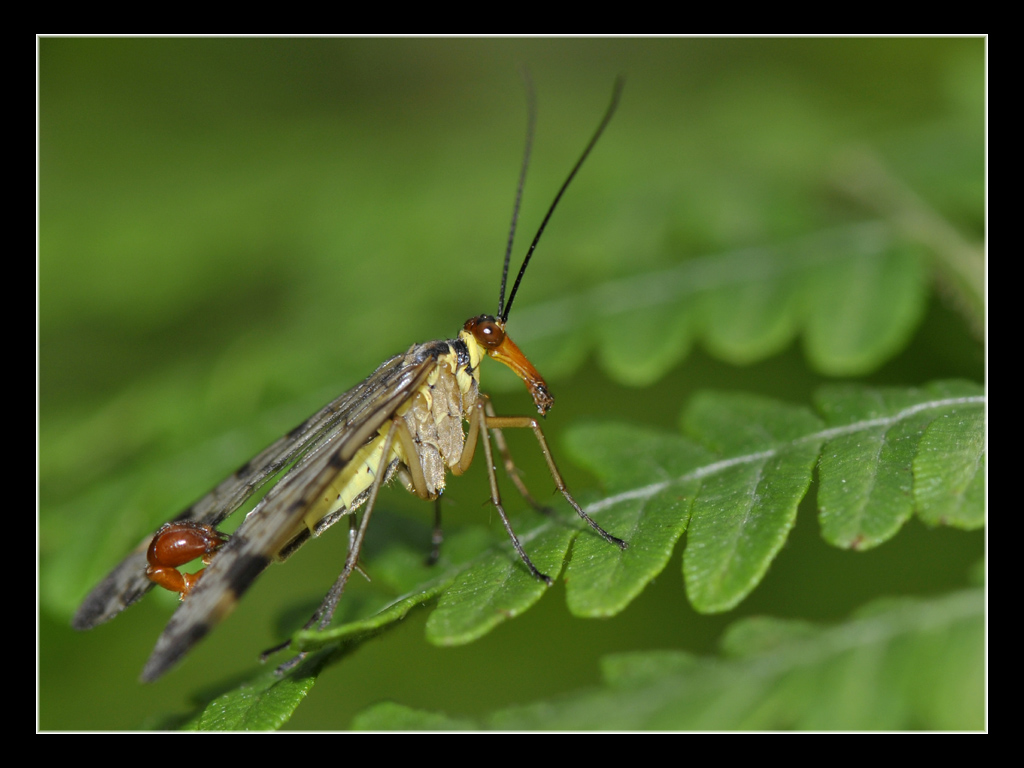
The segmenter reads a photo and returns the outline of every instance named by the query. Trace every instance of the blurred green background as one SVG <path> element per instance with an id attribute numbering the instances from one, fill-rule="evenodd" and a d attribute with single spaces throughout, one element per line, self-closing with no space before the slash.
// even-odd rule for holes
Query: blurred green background
<path id="1" fill-rule="evenodd" d="M 839 173 L 866 152 L 970 245 L 984 240 L 984 39 L 402 39 L 39 39 L 39 727 L 46 729 L 128 729 L 160 726 L 168 714 L 187 712 L 195 695 L 251 668 L 259 651 L 282 638 L 281 615 L 322 597 L 344 560 L 345 536 L 336 530 L 260 580 L 235 614 L 163 681 L 143 687 L 136 678 L 174 604 L 173 595 L 151 596 L 109 624 L 82 635 L 69 629 L 69 617 L 86 591 L 148 531 L 199 496 L 257 450 L 411 343 L 453 336 L 467 317 L 493 311 L 525 128 L 525 102 L 518 67 L 530 66 L 540 112 L 515 262 L 606 106 L 616 74 L 628 77 L 620 111 L 553 218 L 511 314 L 510 331 L 529 356 L 531 308 L 696 256 L 782 242 L 855 222 L 895 218 L 883 200 L 846 195 Z M 746 602 L 726 616 L 700 616 L 688 608 L 677 559 L 640 599 L 614 620 L 586 621 L 569 617 L 557 586 L 532 610 L 468 647 L 438 649 L 423 641 L 423 611 L 327 670 L 288 727 L 342 728 L 366 705 L 388 699 L 457 716 L 557 695 L 598 681 L 597 659 L 612 651 L 668 647 L 709 654 L 726 623 L 752 613 L 836 621 L 873 596 L 936 594 L 965 585 L 984 548 L 984 534 L 926 529 L 914 521 L 889 544 L 867 553 L 838 552 L 821 542 L 811 503 L 765 581 Z M 557 454 L 563 429 L 590 419 L 619 419 L 675 429 L 683 403 L 698 388 L 757 392 L 804 405 L 821 382 L 795 342 L 779 354 L 743 367 L 720 361 L 701 348 L 649 387 L 634 389 L 590 347 L 534 358 L 557 398 L 545 428 Z M 983 315 L 954 291 L 939 290 L 907 348 L 863 381 L 912 386 L 943 376 L 984 381 Z M 486 505 L 486 475 L 477 467 L 449 485 L 446 526 L 499 525 Z M 531 413 L 528 393 L 493 368 L 482 373 L 501 413 Z M 422 524 L 426 553 L 431 508 L 394 489 L 381 508 Z M 511 446 L 539 496 L 549 482 L 530 437 Z M 594 496 L 594 480 L 562 459 L 569 486 Z"/>

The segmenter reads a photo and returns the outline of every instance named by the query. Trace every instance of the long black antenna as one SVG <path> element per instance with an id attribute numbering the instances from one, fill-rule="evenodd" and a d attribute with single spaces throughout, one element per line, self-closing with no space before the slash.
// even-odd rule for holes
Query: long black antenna
<path id="1" fill-rule="evenodd" d="M 529 70 L 524 67 L 521 72 L 523 78 L 527 96 L 528 108 L 526 142 L 516 194 L 511 224 L 509 232 L 501 282 L 499 297 L 498 317 L 502 316 L 509 265 L 525 181 L 531 153 L 536 121 L 536 99 L 532 81 Z"/>
<path id="2" fill-rule="evenodd" d="M 510 294 L 508 301 L 503 310 L 499 307 L 499 318 L 502 323 L 506 322 L 513 302 L 522 279 L 533 253 L 550 218 L 566 189 L 593 148 L 608 124 L 618 105 L 625 79 L 619 75 L 615 83 L 611 102 L 596 131 L 560 189 L 543 220 L 536 234 L 526 255 Z M 501 293 L 504 297 L 504 285 L 505 281 L 503 276 Z M 507 275 L 508 254 L 506 260 L 506 273 Z M 522 173 L 525 174 L 525 166 Z"/>

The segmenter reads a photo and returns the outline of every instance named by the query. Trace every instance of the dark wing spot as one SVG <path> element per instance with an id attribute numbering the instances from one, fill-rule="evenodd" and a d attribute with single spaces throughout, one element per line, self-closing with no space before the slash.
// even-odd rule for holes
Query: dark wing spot
<path id="1" fill-rule="evenodd" d="M 239 599 L 259 575 L 270 563 L 270 559 L 262 555 L 253 554 L 240 557 L 238 562 L 232 564 L 230 571 L 226 576 L 227 587 L 234 592 Z"/>

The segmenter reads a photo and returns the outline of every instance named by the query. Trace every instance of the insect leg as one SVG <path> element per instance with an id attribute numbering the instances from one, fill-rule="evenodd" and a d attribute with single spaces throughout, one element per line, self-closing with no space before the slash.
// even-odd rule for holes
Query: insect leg
<path id="1" fill-rule="evenodd" d="M 441 495 L 435 499 L 435 509 L 434 522 L 431 540 L 431 552 L 427 559 L 427 565 L 434 565 L 440 560 L 440 552 L 443 541 L 443 533 L 441 525 Z"/>
<path id="2" fill-rule="evenodd" d="M 550 577 L 540 572 L 534 565 L 526 553 L 518 539 L 503 508 L 498 487 L 488 429 L 488 420 L 484 411 L 486 398 L 482 397 L 477 400 L 470 421 L 470 429 L 464 451 L 459 463 L 460 467 L 464 468 L 472 458 L 473 453 L 474 439 L 478 431 L 482 433 L 480 437 L 484 450 L 491 491 L 491 501 L 496 508 L 515 549 L 533 576 L 544 581 L 549 585 L 553 583 Z"/>
<path id="3" fill-rule="evenodd" d="M 387 473 L 386 469 L 396 435 L 402 429 L 409 429 L 401 419 L 395 418 L 389 428 L 382 447 L 381 463 L 370 487 L 370 491 L 360 523 L 353 536 L 350 529 L 350 544 L 344 567 L 338 578 L 327 594 L 319 607 L 303 627 L 304 631 L 316 627 L 322 631 L 329 625 L 352 572 L 358 569 L 358 559 L 379 490 Z M 301 652 L 293 658 L 280 665 L 275 671 L 279 674 L 283 674 L 294 667 L 305 658 L 308 652 Z M 290 641 L 265 651 L 261 656 L 261 661 L 265 661 L 268 656 L 290 645 Z"/>
<path id="4" fill-rule="evenodd" d="M 488 424 L 494 437 L 496 446 L 503 460 L 506 472 L 524 499 L 536 510 L 545 514 L 550 514 L 552 509 L 536 501 L 530 493 L 520 476 L 518 469 L 515 465 L 501 429 Z M 496 418 L 496 413 L 489 397 L 485 402 L 485 412 L 487 417 Z"/>
<path id="5" fill-rule="evenodd" d="M 358 527 L 357 519 L 355 514 L 349 514 L 349 551 L 351 551 L 354 545 Z M 357 561 L 354 569 L 363 576 L 368 582 L 372 581 L 369 575 L 361 566 Z"/>
<path id="6" fill-rule="evenodd" d="M 515 417 L 501 417 L 493 415 L 493 408 L 490 408 L 485 420 L 485 428 L 495 429 L 512 428 L 528 428 L 532 429 L 538 441 L 552 476 L 559 491 L 575 510 L 579 516 L 597 533 L 608 542 L 614 544 L 624 550 L 628 546 L 626 542 L 610 534 L 597 524 L 579 505 L 569 491 L 558 470 L 539 424 L 536 418 L 527 416 Z M 488 461 L 490 457 L 488 452 Z"/>
<path id="7" fill-rule="evenodd" d="M 443 534 L 441 528 L 441 497 L 431 492 L 428 486 L 414 437 L 407 425 L 403 422 L 398 429 L 397 437 L 402 446 L 406 459 L 406 465 L 398 470 L 410 491 L 426 501 L 434 495 L 435 507 L 434 524 L 431 539 L 432 546 L 431 552 L 426 561 L 427 566 L 434 565 L 440 558 L 440 549 L 443 542 Z"/>

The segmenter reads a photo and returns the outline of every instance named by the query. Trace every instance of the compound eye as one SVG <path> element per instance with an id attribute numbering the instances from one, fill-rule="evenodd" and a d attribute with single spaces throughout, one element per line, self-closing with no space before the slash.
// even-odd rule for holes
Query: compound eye
<path id="1" fill-rule="evenodd" d="M 505 333 L 499 321 L 491 316 L 484 315 L 466 322 L 466 329 L 470 331 L 478 342 L 486 349 L 493 350 L 501 346 L 505 339 Z"/>

